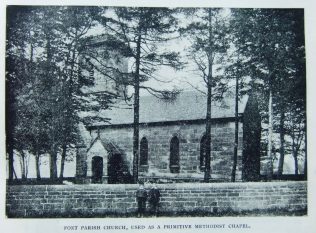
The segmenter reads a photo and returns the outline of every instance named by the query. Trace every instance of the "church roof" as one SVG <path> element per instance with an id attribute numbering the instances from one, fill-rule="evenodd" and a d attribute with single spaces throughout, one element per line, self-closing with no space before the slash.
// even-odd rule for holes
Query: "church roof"
<path id="1" fill-rule="evenodd" d="M 139 122 L 142 123 L 165 122 L 176 121 L 180 121 L 205 119 L 206 115 L 207 100 L 207 96 L 199 92 L 181 92 L 174 101 L 168 102 L 151 95 L 149 96 L 140 96 L 140 106 L 139 113 L 140 117 Z M 133 123 L 133 105 L 127 105 L 125 101 L 121 101 L 116 106 L 104 111 L 105 116 L 111 120 L 105 125 L 129 124 Z M 233 95 L 231 96 L 227 96 L 220 101 L 214 101 L 212 104 L 212 110 L 211 115 L 212 119 L 226 118 L 235 117 L 235 100 Z M 248 100 L 248 96 L 244 96 L 239 103 L 239 112 L 241 115 L 244 111 Z"/>
<path id="2" fill-rule="evenodd" d="M 101 138 L 99 135 L 95 138 L 89 144 L 89 148 L 88 146 L 87 151 L 91 150 L 91 149 L 96 143 L 98 140 L 102 144 L 103 148 L 113 155 L 118 154 L 124 154 L 124 151 L 120 148 L 114 143 L 113 142 L 106 139 L 107 138 Z"/>

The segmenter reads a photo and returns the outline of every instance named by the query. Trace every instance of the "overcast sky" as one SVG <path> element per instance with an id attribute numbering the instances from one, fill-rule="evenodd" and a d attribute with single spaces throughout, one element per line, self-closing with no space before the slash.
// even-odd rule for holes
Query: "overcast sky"
<path id="1" fill-rule="evenodd" d="M 163 45 L 167 51 L 171 51 L 180 52 L 182 59 L 186 64 L 183 70 L 177 71 L 169 67 L 163 66 L 159 67 L 158 71 L 154 75 L 156 79 L 152 79 L 142 84 L 143 85 L 152 87 L 161 90 L 170 90 L 176 88 L 185 91 L 196 90 L 192 87 L 198 87 L 198 89 L 205 91 L 206 87 L 204 82 L 202 78 L 196 70 L 195 64 L 186 57 L 188 53 L 187 49 L 190 47 L 190 43 L 188 39 L 184 38 L 179 39 L 174 39 L 167 42 Z M 88 35 L 91 36 L 102 34 L 106 33 L 105 32 L 103 26 L 98 25 L 91 29 Z M 188 16 L 182 17 L 178 15 L 180 25 L 184 26 L 189 23 L 191 23 L 194 18 Z M 230 10 L 227 8 L 223 10 L 222 15 L 225 17 L 229 16 Z M 140 95 L 148 95 L 149 93 L 144 90 L 140 90 Z M 108 17 L 114 17 L 113 11 L 108 11 L 107 14 Z"/>

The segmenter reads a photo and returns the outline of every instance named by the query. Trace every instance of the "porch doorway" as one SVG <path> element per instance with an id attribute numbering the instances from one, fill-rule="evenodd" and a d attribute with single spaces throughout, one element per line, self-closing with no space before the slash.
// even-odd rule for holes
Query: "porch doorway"
<path id="1" fill-rule="evenodd" d="M 124 174 L 124 168 L 123 159 L 121 154 L 112 154 L 114 155 L 110 156 L 108 164 L 108 183 L 111 184 L 124 183 L 125 179 Z"/>
<path id="2" fill-rule="evenodd" d="M 103 158 L 99 156 L 94 156 L 92 159 L 92 183 L 102 183 L 103 171 Z"/>

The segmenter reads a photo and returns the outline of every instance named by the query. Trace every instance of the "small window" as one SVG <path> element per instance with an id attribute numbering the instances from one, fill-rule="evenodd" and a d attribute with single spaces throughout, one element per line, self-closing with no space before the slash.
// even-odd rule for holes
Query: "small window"
<path id="1" fill-rule="evenodd" d="M 143 137 L 140 142 L 140 165 L 148 165 L 148 142 L 146 138 L 147 137 Z"/>
<path id="2" fill-rule="evenodd" d="M 170 144 L 170 172 L 173 173 L 179 173 L 180 169 L 179 162 L 179 139 L 175 136 L 171 139 Z"/>

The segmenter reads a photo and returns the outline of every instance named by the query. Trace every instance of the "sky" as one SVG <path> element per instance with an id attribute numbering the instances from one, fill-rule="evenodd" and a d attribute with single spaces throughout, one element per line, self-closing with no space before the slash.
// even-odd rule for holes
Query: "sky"
<path id="1" fill-rule="evenodd" d="M 183 69 L 175 71 L 175 70 L 169 67 L 165 66 L 161 66 L 158 70 L 154 75 L 157 80 L 152 79 L 142 84 L 145 86 L 149 86 L 155 88 L 159 90 L 171 90 L 175 88 L 184 91 L 191 91 L 197 89 L 193 87 L 196 87 L 200 90 L 206 91 L 206 87 L 202 77 L 198 74 L 196 70 L 196 66 L 193 61 L 186 56 L 189 54 L 190 43 L 187 38 L 178 38 L 170 40 L 162 45 L 166 51 L 180 52 L 181 60 L 186 63 Z M 194 21 L 191 21 L 195 19 L 189 16 L 178 15 L 179 22 L 179 26 L 183 27 Z M 100 25 L 96 25 L 89 31 L 88 36 L 93 36 L 105 33 L 104 28 Z M 230 10 L 226 7 L 222 12 L 223 17 L 228 17 L 230 14 Z M 114 17 L 113 11 L 109 10 L 105 15 L 109 17 Z M 140 90 L 140 96 L 150 94 L 144 90 Z M 131 66 L 132 61 L 130 61 L 128 66 Z"/>

